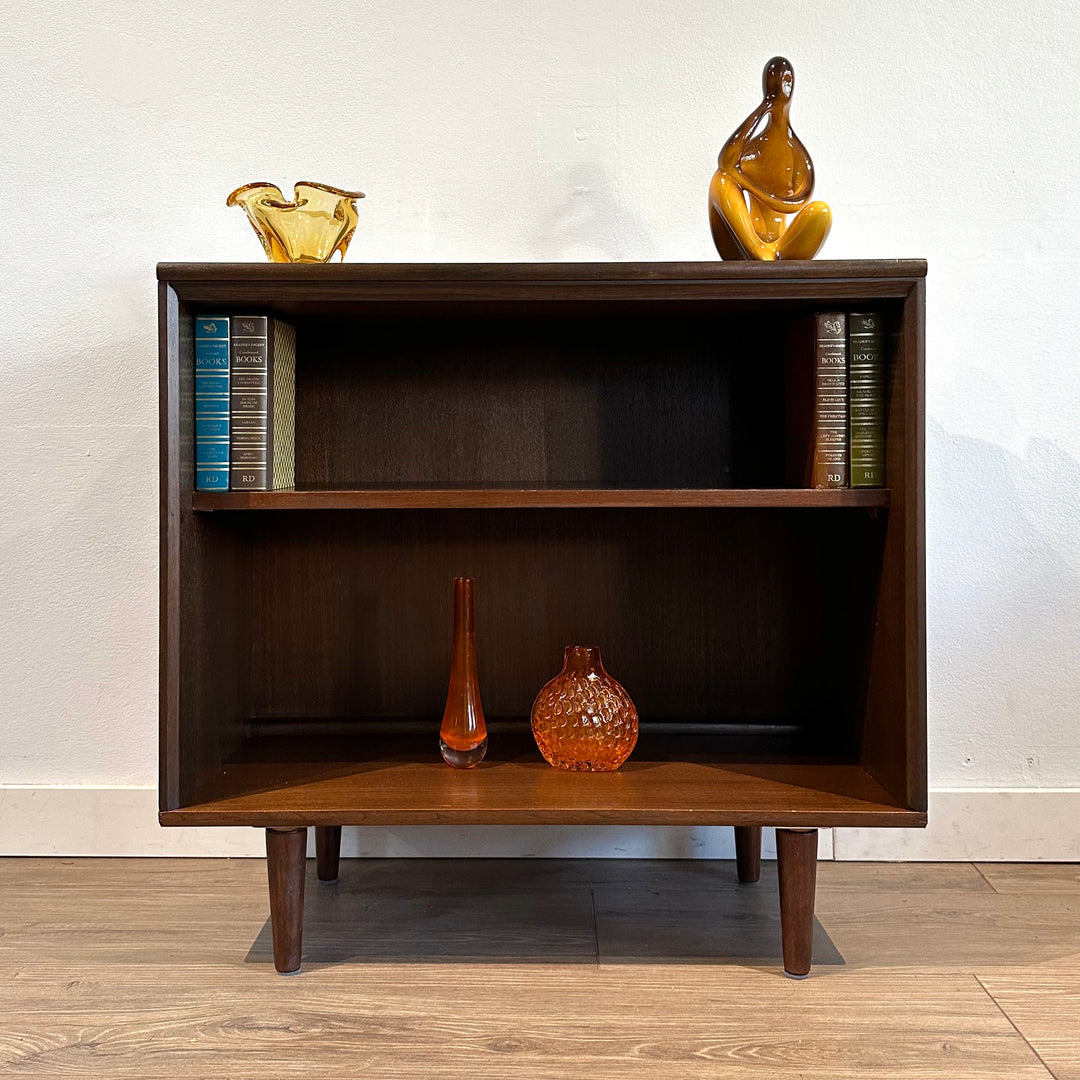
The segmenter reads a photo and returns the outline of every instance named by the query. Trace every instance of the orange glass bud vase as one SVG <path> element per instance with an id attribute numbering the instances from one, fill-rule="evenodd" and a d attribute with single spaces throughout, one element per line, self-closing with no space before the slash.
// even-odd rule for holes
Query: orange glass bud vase
<path id="1" fill-rule="evenodd" d="M 790 126 L 790 108 L 794 85 L 793 66 L 784 57 L 773 57 L 763 70 L 763 100 L 722 147 L 709 190 L 709 215 L 714 244 L 723 259 L 767 260 L 809 260 L 819 251 L 830 231 L 832 216 L 827 203 L 809 200 L 814 188 L 814 168 L 809 154 Z"/>
<path id="2" fill-rule="evenodd" d="M 558 768 L 577 771 L 614 771 L 622 765 L 636 745 L 639 725 L 636 708 L 624 688 L 604 670 L 599 648 L 590 646 L 569 646 L 565 649 L 563 671 L 542 688 L 532 707 L 531 726 L 538 748 L 548 762 Z"/>
<path id="3" fill-rule="evenodd" d="M 466 769 L 478 765 L 485 756 L 488 740 L 478 683 L 476 663 L 475 604 L 475 578 L 458 577 L 453 579 L 453 638 L 449 689 L 440 731 L 439 745 L 444 760 L 452 767 Z"/>

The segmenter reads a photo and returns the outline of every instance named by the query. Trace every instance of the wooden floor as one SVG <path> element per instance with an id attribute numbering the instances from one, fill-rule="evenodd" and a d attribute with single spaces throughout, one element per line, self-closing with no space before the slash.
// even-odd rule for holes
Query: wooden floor
<path id="1" fill-rule="evenodd" d="M 442 1078 L 732 1078 L 1001 1078 L 1080 1080 L 1080 866 L 821 864 L 819 875 L 814 974 L 802 983 L 781 976 L 775 863 L 765 864 L 760 885 L 738 886 L 731 862 L 347 860 L 338 884 L 321 885 L 309 863 L 304 972 L 281 977 L 272 968 L 264 867 L 260 861 L 0 859 L 0 1076 L 283 1080 L 296 1077 Z"/>

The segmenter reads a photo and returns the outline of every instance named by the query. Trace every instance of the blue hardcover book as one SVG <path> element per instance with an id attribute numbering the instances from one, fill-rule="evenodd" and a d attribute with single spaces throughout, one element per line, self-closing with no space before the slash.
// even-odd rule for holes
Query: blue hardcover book
<path id="1" fill-rule="evenodd" d="M 195 356 L 195 489 L 201 491 L 227 491 L 229 487 L 230 401 L 229 319 L 221 316 L 197 316 L 195 320 L 194 352 Z"/>

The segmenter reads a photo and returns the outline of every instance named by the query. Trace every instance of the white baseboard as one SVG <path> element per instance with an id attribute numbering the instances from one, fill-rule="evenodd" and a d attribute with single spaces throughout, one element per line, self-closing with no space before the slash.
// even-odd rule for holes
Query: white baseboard
<path id="1" fill-rule="evenodd" d="M 251 828 L 161 828 L 157 822 L 157 790 L 150 788 L 0 786 L 0 855 L 214 857 L 257 857 L 265 854 L 263 831 Z M 472 857 L 734 859 L 733 830 L 723 827 L 517 826 L 410 826 L 396 827 L 346 828 L 341 842 L 343 857 Z M 819 858 L 833 858 L 833 830 L 820 830 Z M 775 858 L 775 844 L 771 829 L 763 837 L 763 857 Z M 315 854 L 311 835 L 308 854 Z"/>
<path id="2" fill-rule="evenodd" d="M 927 829 L 835 829 L 834 846 L 836 860 L 897 861 L 1027 861 L 1080 862 L 1080 789 L 953 789 L 930 792 Z"/>
<path id="3" fill-rule="evenodd" d="M 928 829 L 844 829 L 820 831 L 820 859 L 886 861 L 1080 861 L 1080 789 L 1034 790 L 942 790 L 931 793 Z M 160 828 L 157 823 L 157 790 L 149 788 L 0 786 L 0 855 L 249 857 L 264 855 L 262 832 L 251 828 Z M 733 833 L 728 827 L 408 826 L 345 829 L 341 854 L 350 857 L 698 858 L 734 858 Z M 775 857 L 772 830 L 765 830 L 763 857 Z"/>

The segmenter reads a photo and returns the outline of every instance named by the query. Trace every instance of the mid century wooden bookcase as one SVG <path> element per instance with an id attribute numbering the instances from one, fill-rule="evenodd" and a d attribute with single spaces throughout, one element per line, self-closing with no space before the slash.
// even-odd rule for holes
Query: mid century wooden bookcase
<path id="1" fill-rule="evenodd" d="M 342 824 L 707 824 L 736 826 L 740 877 L 756 878 L 761 826 L 777 826 L 783 948 L 788 973 L 810 970 L 817 828 L 926 824 L 923 485 L 924 262 L 820 262 L 806 263 L 387 265 L 159 265 L 161 546 L 160 823 L 265 827 L 275 959 L 280 972 L 300 968 L 306 832 L 316 827 L 319 877 L 336 878 Z M 296 489 L 267 493 L 193 493 L 193 317 L 199 313 L 278 315 L 297 326 Z M 818 310 L 881 310 L 887 327 L 887 489 L 824 491 L 785 487 L 785 345 L 790 322 Z M 617 774 L 579 774 L 550 769 L 528 737 L 529 706 L 570 643 L 600 644 L 609 668 L 635 699 L 643 722 L 638 749 Z M 451 577 L 477 577 L 479 668 L 491 748 L 481 768 L 461 773 L 442 764 L 436 743 L 449 666 Z"/>

